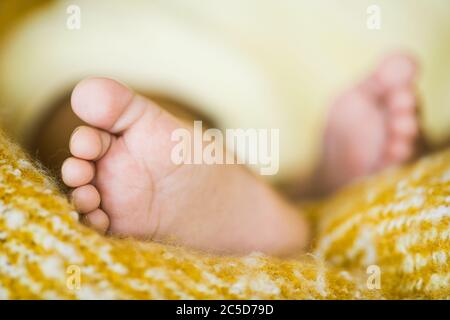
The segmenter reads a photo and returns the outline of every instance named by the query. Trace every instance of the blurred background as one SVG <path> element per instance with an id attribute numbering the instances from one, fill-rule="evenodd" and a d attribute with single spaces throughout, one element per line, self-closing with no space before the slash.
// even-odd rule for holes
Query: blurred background
<path id="1" fill-rule="evenodd" d="M 212 125 L 222 128 L 281 128 L 280 174 L 275 178 L 283 182 L 291 177 L 307 176 L 317 163 L 320 152 L 326 109 L 333 97 L 363 78 L 386 53 L 401 50 L 415 55 L 421 68 L 417 89 L 421 100 L 420 120 L 426 142 L 434 147 L 449 141 L 450 134 L 450 2 L 445 0 L 400 0 L 394 1 L 338 0 L 207 0 L 94 0 L 59 1 L 55 0 L 1 0 L 0 5 L 0 114 L 3 127 L 50 168 L 57 171 L 61 162 L 67 155 L 66 145 L 71 132 L 79 123 L 70 111 L 69 99 L 71 90 L 78 81 L 88 76 L 103 76 L 115 78 L 156 100 L 173 112 L 194 119 L 203 119 Z"/>

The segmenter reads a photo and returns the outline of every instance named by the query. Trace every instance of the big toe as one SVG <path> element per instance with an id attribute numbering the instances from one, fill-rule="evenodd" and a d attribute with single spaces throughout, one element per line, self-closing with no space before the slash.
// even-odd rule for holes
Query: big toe
<path id="1" fill-rule="evenodd" d="M 386 88 L 396 88 L 401 87 L 408 86 L 412 85 L 418 68 L 417 66 L 417 62 L 409 55 L 401 53 L 396 53 L 388 56 L 381 62 L 376 72 L 376 77 L 381 84 Z"/>
<path id="2" fill-rule="evenodd" d="M 146 121 L 149 122 L 161 113 L 162 109 L 157 105 L 144 97 L 135 93 L 130 89 L 124 85 L 114 80 L 105 78 L 89 78 L 80 82 L 73 91 L 71 101 L 74 113 L 82 120 L 90 125 L 107 131 L 114 134 L 119 134 L 124 132 L 132 127 L 147 114 Z"/>
<path id="3" fill-rule="evenodd" d="M 107 130 L 111 128 L 114 123 L 123 111 L 124 107 L 129 104 L 133 96 L 133 92 L 119 82 L 106 78 L 89 78 L 79 82 L 73 91 L 71 99 L 72 106 L 74 113 L 84 121 L 93 126 Z"/>

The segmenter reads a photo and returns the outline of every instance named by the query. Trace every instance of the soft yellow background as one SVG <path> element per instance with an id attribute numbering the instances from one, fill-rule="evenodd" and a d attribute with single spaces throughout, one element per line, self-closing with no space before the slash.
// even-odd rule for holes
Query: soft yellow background
<path id="1" fill-rule="evenodd" d="M 233 0 L 226 1 L 176 0 L 143 1 L 80 0 L 76 1 L 54 1 L 34 11 L 8 31 L 0 51 L 0 103 L 3 121 L 22 139 L 26 139 L 32 125 L 45 109 L 83 77 L 93 75 L 110 76 L 125 82 L 139 90 L 158 93 L 196 107 L 214 119 L 222 128 L 281 128 L 280 178 L 293 173 L 306 174 L 312 170 L 319 156 L 326 108 L 334 96 L 365 76 L 384 54 L 393 50 L 404 49 L 415 54 L 421 65 L 419 92 L 422 100 L 422 120 L 427 138 L 435 144 L 444 141 L 449 137 L 450 108 L 450 2 L 443 0 L 424 1 L 416 0 L 382 1 L 349 0 L 345 1 L 321 0 L 317 1 Z M 377 4 L 381 10 L 381 30 L 369 30 L 366 25 L 368 5 Z M 81 30 L 69 30 L 66 26 L 68 5 L 78 5 L 81 10 Z"/>

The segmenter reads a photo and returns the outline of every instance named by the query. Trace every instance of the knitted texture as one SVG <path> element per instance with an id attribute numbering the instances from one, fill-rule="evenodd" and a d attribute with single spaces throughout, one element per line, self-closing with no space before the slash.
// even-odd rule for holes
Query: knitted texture
<path id="1" fill-rule="evenodd" d="M 76 214 L 65 198 L 61 196 L 48 177 L 38 171 L 20 149 L 0 136 L 0 298 L 14 299 L 19 298 L 138 298 L 146 299 L 211 298 L 228 298 L 232 299 L 249 298 L 271 299 L 276 298 L 302 299 L 331 298 L 368 298 L 377 296 L 379 292 L 369 292 L 357 277 L 328 267 L 311 257 L 296 261 L 283 261 L 256 254 L 241 258 L 219 257 L 208 256 L 169 246 L 125 240 L 117 240 L 100 236 L 78 223 Z M 72 271 L 80 269 L 81 281 L 79 287 L 70 285 Z"/>
<path id="2" fill-rule="evenodd" d="M 450 298 L 450 150 L 424 159 L 413 165 L 402 169 L 392 170 L 348 188 L 319 208 L 317 244 L 315 254 L 336 266 L 364 270 L 374 265 L 381 271 L 382 284 L 381 288 L 384 296 L 388 298 L 406 297 L 411 298 Z"/>
<path id="3" fill-rule="evenodd" d="M 367 182 L 365 187 L 344 192 L 318 209 L 320 218 L 316 253 L 294 260 L 281 260 L 258 254 L 238 258 L 210 256 L 171 246 L 102 237 L 78 223 L 77 214 L 48 177 L 38 169 L 22 151 L 0 134 L 0 299 L 50 298 L 79 299 L 97 298 L 144 299 L 214 298 L 306 299 L 354 299 L 430 297 L 449 298 L 448 283 L 449 269 L 447 261 L 449 244 L 448 219 L 450 164 L 450 152 L 426 159 L 413 168 L 387 174 L 378 180 Z M 367 275 L 364 268 L 368 263 L 378 264 L 382 271 L 381 289 L 373 289 L 367 285 Z M 416 253 L 421 253 L 422 260 L 416 259 Z M 370 239 L 363 238 L 364 234 L 370 234 Z M 390 243 L 397 238 L 398 244 Z"/>

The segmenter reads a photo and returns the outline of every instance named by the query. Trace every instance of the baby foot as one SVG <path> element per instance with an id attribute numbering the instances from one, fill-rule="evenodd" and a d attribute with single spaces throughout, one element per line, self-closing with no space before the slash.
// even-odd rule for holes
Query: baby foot
<path id="1" fill-rule="evenodd" d="M 73 189 L 72 198 L 78 211 L 83 214 L 86 223 L 99 231 L 121 236 L 130 236 L 146 240 L 169 241 L 199 249 L 222 253 L 246 253 L 252 251 L 261 251 L 271 254 L 289 254 L 305 247 L 308 236 L 305 221 L 297 210 L 287 204 L 272 190 L 240 165 L 175 165 L 171 159 L 171 151 L 176 142 L 171 141 L 172 131 L 182 127 L 192 131 L 190 127 L 142 96 L 136 94 L 123 85 L 109 79 L 95 78 L 85 80 L 77 85 L 72 95 L 72 107 L 76 115 L 89 125 L 78 128 L 73 132 L 70 143 L 70 151 L 73 156 L 65 161 L 62 167 L 63 182 Z"/>
<path id="2" fill-rule="evenodd" d="M 325 138 L 324 156 L 319 175 L 326 190 L 332 190 L 351 181 L 355 178 L 371 174 L 390 165 L 402 163 L 413 156 L 419 129 L 416 111 L 416 100 L 414 92 L 414 80 L 417 69 L 416 65 L 412 58 L 401 54 L 395 54 L 384 59 L 372 75 L 364 82 L 338 98 L 331 106 Z"/>

